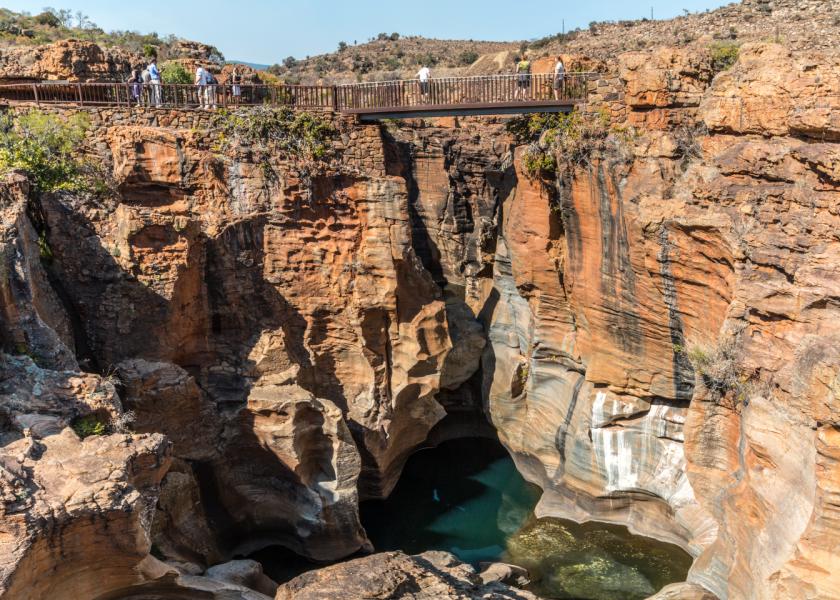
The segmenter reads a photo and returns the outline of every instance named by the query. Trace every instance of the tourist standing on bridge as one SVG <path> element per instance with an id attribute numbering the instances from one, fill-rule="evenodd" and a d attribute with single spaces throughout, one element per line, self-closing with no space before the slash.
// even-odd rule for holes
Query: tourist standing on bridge
<path id="1" fill-rule="evenodd" d="M 196 70 L 194 82 L 197 88 L 197 92 L 199 107 L 202 108 L 209 107 L 209 100 L 207 96 L 208 72 L 203 67 L 199 65 Z"/>
<path id="2" fill-rule="evenodd" d="M 133 69 L 130 77 L 127 81 L 130 90 L 132 102 L 139 106 L 141 102 L 142 80 L 140 74 L 137 69 Z"/>
<path id="3" fill-rule="evenodd" d="M 517 76 L 516 79 L 516 89 L 514 98 L 516 99 L 529 100 L 529 91 L 531 83 L 531 64 L 525 55 L 520 58 L 516 57 L 516 65 L 515 72 Z"/>
<path id="4" fill-rule="evenodd" d="M 217 101 L 217 87 L 219 82 L 215 77 L 212 72 L 205 70 L 206 74 L 206 83 L 207 81 L 206 92 L 207 96 L 206 101 L 206 107 L 209 109 L 215 109 Z"/>
<path id="5" fill-rule="evenodd" d="M 149 78 L 150 76 L 151 102 L 156 107 L 160 107 L 162 104 L 162 98 L 161 75 L 156 63 L 156 57 L 153 56 L 150 61 L 148 68 Z"/>
<path id="6" fill-rule="evenodd" d="M 140 73 L 141 89 L 141 95 L 140 104 L 149 104 L 149 87 L 151 80 L 149 73 L 148 68 L 144 68 Z"/>
<path id="7" fill-rule="evenodd" d="M 555 101 L 559 101 L 565 90 L 565 80 L 566 70 L 565 65 L 561 56 L 557 56 L 557 61 L 554 68 L 553 89 Z"/>
<path id="8" fill-rule="evenodd" d="M 420 92 L 422 101 L 426 102 L 428 98 L 429 92 L 431 73 L 430 68 L 424 65 L 423 64 L 417 74 L 417 78 L 419 81 Z"/>
<path id="9" fill-rule="evenodd" d="M 231 89 L 233 101 L 234 105 L 239 105 L 241 98 L 241 86 L 242 78 L 239 72 L 237 67 L 234 67 L 230 79 L 232 85 Z"/>

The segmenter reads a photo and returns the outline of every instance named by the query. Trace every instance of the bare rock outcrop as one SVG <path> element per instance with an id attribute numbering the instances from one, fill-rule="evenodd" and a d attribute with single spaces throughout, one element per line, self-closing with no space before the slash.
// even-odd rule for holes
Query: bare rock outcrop
<path id="1" fill-rule="evenodd" d="M 459 562 L 450 554 L 443 552 L 428 552 L 412 557 L 399 552 L 389 552 L 358 559 L 304 574 L 279 587 L 275 600 L 318 600 L 329 598 L 336 600 L 354 600 L 365 597 L 374 598 L 391 598 L 395 600 L 470 600 L 475 599 L 498 600 L 538 600 L 533 594 L 498 583 L 482 584 L 472 567 Z"/>
<path id="2" fill-rule="evenodd" d="M 385 172 L 383 143 L 376 127 L 353 128 L 337 121 L 346 156 L 313 176 L 283 155 L 272 158 L 271 170 L 254 163 L 248 147 L 218 154 L 207 132 L 134 124 L 104 125 L 90 142 L 112 170 L 120 198 L 99 203 L 73 194 L 43 196 L 39 205 L 55 260 L 49 269 L 63 285 L 65 306 L 82 328 L 86 364 L 104 370 L 113 366 L 124 385 L 126 408 L 134 412 L 136 431 L 160 431 L 171 437 L 178 468 L 164 480 L 160 516 L 162 523 L 183 525 L 198 550 L 190 553 L 168 526 L 156 529 L 169 558 L 208 566 L 220 558 L 278 543 L 316 560 L 334 560 L 369 546 L 358 517 L 358 499 L 388 494 L 405 460 L 446 412 L 436 400 L 443 365 L 452 347 L 441 292 L 414 253 L 405 184 Z M 206 515 L 188 513 L 176 503 L 196 498 L 215 507 L 213 540 L 207 538 Z"/>
<path id="3" fill-rule="evenodd" d="M 0 393 L 3 446 L 0 450 L 3 542 L 0 551 L 0 593 L 9 598 L 76 597 L 95 597 L 140 583 L 150 575 L 155 560 L 149 556 L 151 544 L 149 529 L 157 494 L 157 487 L 170 461 L 170 447 L 162 435 L 92 435 L 81 439 L 70 425 L 81 417 L 104 419 L 120 410 L 113 386 L 96 376 L 64 371 L 47 371 L 37 367 L 30 358 L 2 355 Z"/>
<path id="4" fill-rule="evenodd" d="M 133 68 L 144 62 L 140 55 L 115 47 L 105 48 L 93 42 L 67 39 L 40 46 L 11 46 L 0 49 L 0 81 L 42 80 L 93 81 L 124 81 Z"/>
<path id="5" fill-rule="evenodd" d="M 74 339 L 71 323 L 48 279 L 41 262 L 49 251 L 42 234 L 38 234 L 27 213 L 27 204 L 30 187 L 24 176 L 12 173 L 0 185 L 0 225 L 3 237 L 0 241 L 0 268 L 3 274 L 0 284 L 0 340 L 4 351 L 29 355 L 38 360 L 39 364 L 53 368 L 70 370 L 78 368 L 74 350 Z"/>

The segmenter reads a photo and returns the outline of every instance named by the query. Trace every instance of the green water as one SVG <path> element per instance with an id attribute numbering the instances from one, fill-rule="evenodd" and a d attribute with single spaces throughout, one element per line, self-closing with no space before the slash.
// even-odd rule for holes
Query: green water
<path id="1" fill-rule="evenodd" d="M 362 521 L 377 551 L 394 550 L 416 553 L 434 549 L 448 551 L 469 563 L 500 560 L 528 568 L 532 580 L 531 591 L 547 598 L 567 598 L 601 600 L 633 600 L 646 598 L 668 584 L 684 580 L 692 560 L 681 548 L 631 534 L 623 527 L 594 523 L 581 524 L 557 519 L 536 519 L 532 514 L 540 492 L 521 478 L 509 456 L 497 442 L 481 439 L 463 439 L 444 443 L 437 448 L 418 452 L 409 461 L 392 495 L 385 501 L 367 502 L 362 505 Z"/>

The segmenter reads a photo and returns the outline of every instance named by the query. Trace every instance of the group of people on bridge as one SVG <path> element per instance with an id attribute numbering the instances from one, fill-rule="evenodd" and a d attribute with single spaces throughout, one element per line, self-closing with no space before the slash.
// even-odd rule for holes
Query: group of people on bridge
<path id="1" fill-rule="evenodd" d="M 134 69 L 127 81 L 131 92 L 131 99 L 135 104 L 159 107 L 163 105 L 163 81 L 161 71 L 157 64 L 157 57 L 152 57 L 148 65 L 142 69 Z M 194 82 L 199 108 L 216 109 L 220 84 L 216 76 L 202 65 L 198 65 L 195 72 Z M 239 104 L 242 93 L 242 76 L 235 66 L 229 78 L 229 86 L 222 88 L 222 93 L 229 93 L 233 104 Z"/>
<path id="2" fill-rule="evenodd" d="M 224 86 L 221 84 L 211 70 L 199 64 L 195 70 L 193 85 L 194 92 L 189 94 L 192 103 L 204 109 L 214 110 L 219 103 L 219 94 L 224 94 L 224 105 L 238 105 L 242 97 L 242 77 L 238 69 L 234 67 Z M 154 56 L 144 69 L 134 69 L 126 83 L 129 87 L 131 100 L 135 105 L 162 106 L 165 102 L 162 73 Z M 517 56 L 514 60 L 514 84 L 513 99 L 527 101 L 532 99 L 532 64 L 527 56 Z M 562 57 L 557 55 L 551 76 L 551 84 L 554 100 L 559 101 L 564 95 L 567 71 Z M 416 75 L 420 102 L 430 102 L 431 84 L 433 80 L 431 70 L 428 65 L 422 65 Z"/>

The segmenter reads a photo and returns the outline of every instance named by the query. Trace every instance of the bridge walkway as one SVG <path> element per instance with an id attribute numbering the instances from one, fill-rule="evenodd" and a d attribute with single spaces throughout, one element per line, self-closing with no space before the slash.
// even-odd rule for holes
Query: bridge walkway
<path id="1" fill-rule="evenodd" d="M 337 85 L 227 85 L 201 86 L 178 84 L 75 83 L 71 82 L 25 82 L 0 85 L 0 102 L 57 105 L 130 107 L 141 106 L 196 109 L 210 105 L 216 108 L 236 108 L 246 106 L 286 106 L 296 109 L 319 109 L 357 116 L 362 120 L 439 116 L 515 114 L 546 112 L 570 112 L 573 107 L 586 101 L 591 73 L 570 73 L 556 86 L 553 74 L 479 76 L 473 77 L 435 78 L 427 81 L 405 80 Z"/>

